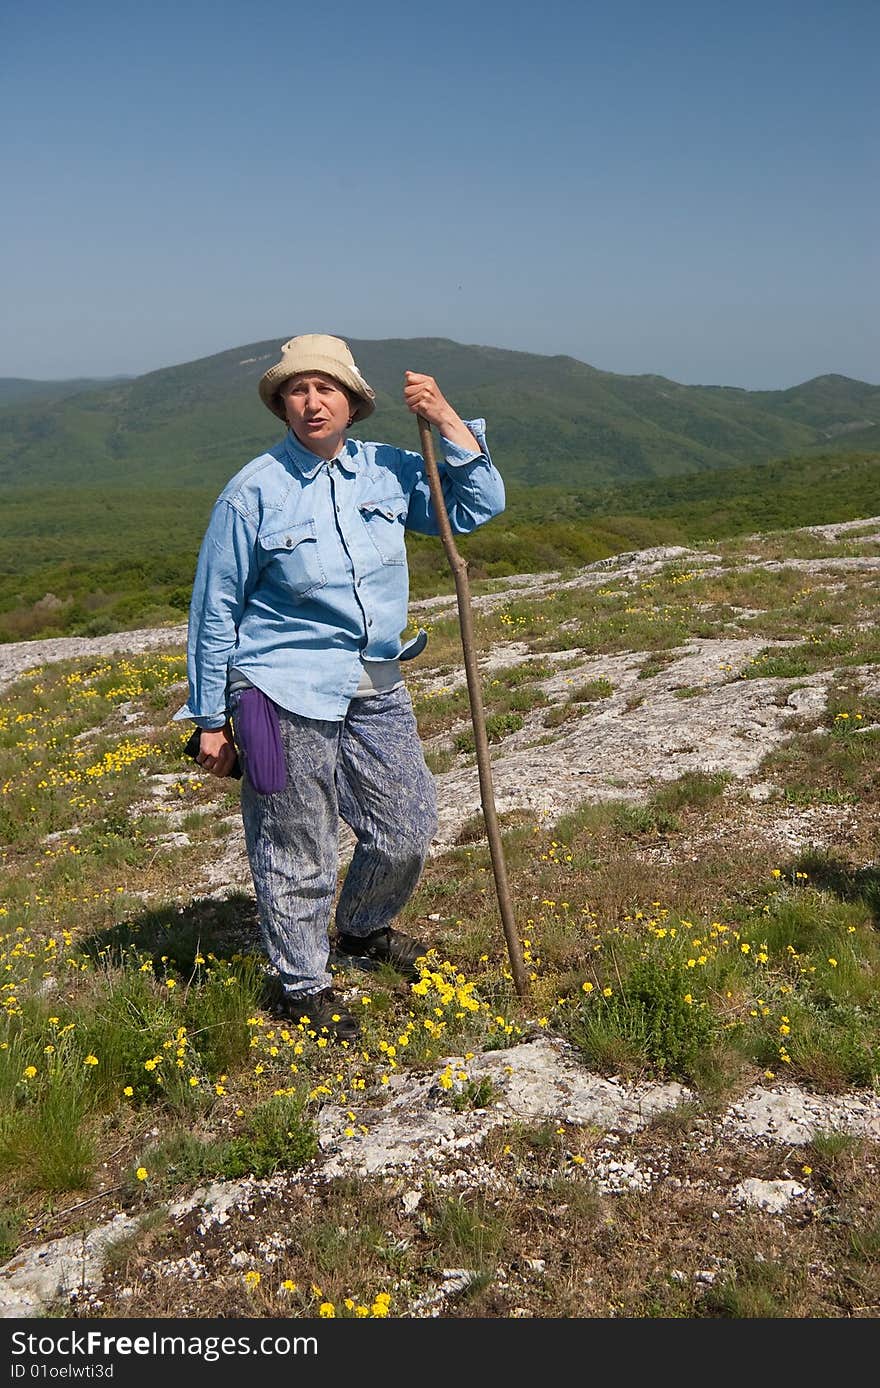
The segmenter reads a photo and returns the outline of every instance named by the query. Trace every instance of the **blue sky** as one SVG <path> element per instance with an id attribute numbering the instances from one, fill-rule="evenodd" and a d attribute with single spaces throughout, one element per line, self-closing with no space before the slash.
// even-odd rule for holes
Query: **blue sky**
<path id="1" fill-rule="evenodd" d="M 683 382 L 780 389 L 829 371 L 880 383 L 880 168 L 880 6 L 873 0 L 726 1 L 553 0 L 527 7 L 491 0 L 270 5 L 114 0 L 48 1 L 39 7 L 7 4 L 0 18 L 0 172 L 4 209 L 0 217 L 0 375 L 43 377 L 137 373 L 263 339 L 323 330 L 354 338 L 433 336 L 549 354 L 567 353 L 611 372 L 661 374 Z"/>

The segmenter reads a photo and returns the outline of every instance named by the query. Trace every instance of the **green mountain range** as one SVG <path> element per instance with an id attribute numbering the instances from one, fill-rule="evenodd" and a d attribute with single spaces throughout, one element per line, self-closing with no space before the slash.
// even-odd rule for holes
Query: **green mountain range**
<path id="1" fill-rule="evenodd" d="M 880 388 L 839 376 L 822 376 L 785 392 L 751 392 L 719 386 L 689 387 L 655 376 L 630 377 L 603 372 L 567 356 L 549 357 L 431 339 L 350 342 L 360 368 L 378 393 L 377 412 L 362 427 L 364 436 L 418 448 L 418 426 L 400 401 L 403 373 L 409 368 L 433 374 L 464 417 L 486 416 L 491 449 L 508 486 L 504 516 L 459 541 L 474 580 L 582 565 L 622 550 L 868 516 L 880 512 Z M 0 641 L 64 634 L 88 635 L 185 619 L 199 543 L 214 499 L 234 471 L 281 437 L 282 427 L 260 402 L 255 383 L 279 353 L 273 339 L 130 379 L 54 382 L 0 381 Z M 452 590 L 451 574 L 440 542 L 413 535 L 408 542 L 413 597 Z"/>
<path id="2" fill-rule="evenodd" d="M 417 427 L 400 400 L 403 373 L 408 368 L 431 373 L 465 418 L 480 414 L 488 420 L 490 445 L 507 481 L 581 489 L 727 468 L 821 450 L 876 448 L 880 442 L 880 387 L 836 375 L 822 376 L 786 391 L 758 392 L 719 386 L 685 386 L 656 375 L 629 376 L 600 371 L 569 356 L 545 356 L 436 339 L 349 340 L 359 367 L 377 392 L 377 414 L 362 427 L 363 435 L 418 448 Z M 282 431 L 257 397 L 256 382 L 278 356 L 279 342 L 273 338 L 133 378 L 96 383 L 0 381 L 0 481 L 4 487 L 117 483 L 140 487 L 205 486 L 216 492 L 237 468 L 278 439 Z"/>

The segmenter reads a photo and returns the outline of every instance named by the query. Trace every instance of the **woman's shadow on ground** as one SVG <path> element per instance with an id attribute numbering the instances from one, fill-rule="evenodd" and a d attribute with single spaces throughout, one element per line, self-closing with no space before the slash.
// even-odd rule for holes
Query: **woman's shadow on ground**
<path id="1" fill-rule="evenodd" d="M 229 962 L 243 956 L 265 962 L 265 984 L 262 1005 L 270 1011 L 280 999 L 282 989 L 277 975 L 265 960 L 255 900 L 245 893 L 237 892 L 222 899 L 208 897 L 194 900 L 184 907 L 170 903 L 99 931 L 82 942 L 82 952 L 96 962 L 105 961 L 122 965 L 135 949 L 140 961 L 152 960 L 154 974 L 160 978 L 177 974 L 183 981 L 194 977 L 200 960 Z M 368 972 L 386 972 L 387 968 L 366 959 L 350 957 L 331 949 L 330 962 Z"/>
<path id="2" fill-rule="evenodd" d="M 121 964 L 135 951 L 144 960 L 151 958 L 156 976 L 177 975 L 187 980 L 197 972 L 199 961 L 231 961 L 240 956 L 264 958 L 255 900 L 244 893 L 234 893 L 223 899 L 209 898 L 195 899 L 186 906 L 170 903 L 99 931 L 87 938 L 80 948 L 90 958 Z M 271 1004 L 279 991 L 278 982 L 266 968 L 266 1005 Z"/>

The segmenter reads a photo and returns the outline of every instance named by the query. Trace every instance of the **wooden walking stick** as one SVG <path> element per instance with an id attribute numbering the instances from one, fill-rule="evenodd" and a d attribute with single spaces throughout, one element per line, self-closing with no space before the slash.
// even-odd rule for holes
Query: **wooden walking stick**
<path id="1" fill-rule="evenodd" d="M 465 668 L 475 742 L 482 808 L 489 844 L 498 901 L 516 990 L 520 997 L 526 996 L 527 986 L 521 947 L 514 919 L 494 796 L 489 748 L 475 648 L 467 562 L 457 549 L 447 512 L 434 452 L 430 423 L 419 413 L 418 418 L 422 454 L 425 461 L 430 492 L 439 527 L 441 539 L 454 577 Z"/>

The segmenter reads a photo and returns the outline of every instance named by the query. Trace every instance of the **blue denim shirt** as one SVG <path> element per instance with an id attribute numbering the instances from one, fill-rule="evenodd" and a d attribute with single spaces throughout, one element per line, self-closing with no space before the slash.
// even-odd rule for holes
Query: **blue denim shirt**
<path id="1" fill-rule="evenodd" d="M 409 580 L 404 530 L 438 535 L 424 460 L 419 454 L 379 443 L 348 440 L 332 463 L 312 454 L 291 430 L 280 444 L 250 462 L 231 479 L 215 503 L 199 554 L 190 607 L 187 652 L 190 699 L 173 717 L 190 718 L 206 730 L 222 727 L 226 718 L 228 671 L 233 667 L 284 709 L 312 718 L 338 721 L 344 717 L 366 662 L 410 658 L 424 649 L 428 636 L 422 631 L 404 646 L 400 637 L 407 624 Z M 486 449 L 484 420 L 467 421 L 483 452 L 476 454 L 445 439 L 439 471 L 450 523 L 455 533 L 467 533 L 505 509 L 504 485 Z"/>

